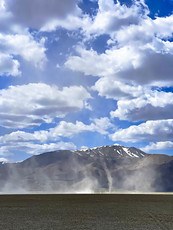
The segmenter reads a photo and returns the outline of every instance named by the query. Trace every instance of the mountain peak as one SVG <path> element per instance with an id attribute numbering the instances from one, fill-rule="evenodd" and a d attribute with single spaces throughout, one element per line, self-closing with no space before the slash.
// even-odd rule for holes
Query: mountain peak
<path id="1" fill-rule="evenodd" d="M 76 153 L 79 155 L 81 155 L 83 153 L 90 155 L 91 157 L 98 156 L 109 156 L 113 157 L 117 156 L 118 158 L 122 158 L 126 157 L 131 158 L 141 158 L 145 156 L 147 154 L 142 151 L 141 150 L 134 147 L 127 147 L 115 144 L 116 145 L 107 145 L 98 147 L 88 148 L 77 150 L 72 151 Z"/>
<path id="2" fill-rule="evenodd" d="M 127 191 L 140 191 L 144 192 L 161 191 L 173 191 L 172 178 L 173 180 L 173 162 L 172 157 L 161 155 L 153 155 L 147 154 L 140 150 L 134 147 L 128 147 L 117 145 L 108 145 L 98 147 L 76 150 L 59 150 L 45 153 L 33 156 L 22 162 L 5 164 L 4 166 L 0 166 L 0 181 L 1 185 L 0 192 L 7 193 L 13 189 L 13 192 L 25 189 L 28 192 L 33 191 L 62 192 L 60 193 L 69 192 L 87 192 L 104 191 L 108 192 Z"/>

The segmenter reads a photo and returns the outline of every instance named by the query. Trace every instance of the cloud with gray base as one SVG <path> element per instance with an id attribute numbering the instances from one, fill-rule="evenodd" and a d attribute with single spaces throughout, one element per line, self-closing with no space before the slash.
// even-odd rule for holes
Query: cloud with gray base
<path id="1" fill-rule="evenodd" d="M 36 155 L 45 152 L 54 151 L 58 149 L 62 150 L 71 149 L 69 150 L 76 149 L 76 147 L 72 142 L 68 142 L 58 141 L 60 142 L 52 143 L 45 143 L 40 144 L 29 142 L 17 142 L 12 144 L 12 142 L 8 147 L 7 145 L 1 146 L 0 147 L 0 155 L 2 156 L 11 157 L 15 151 L 21 152 L 21 153 L 25 152 L 28 154 Z"/>
<path id="2" fill-rule="evenodd" d="M 17 56 L 17 55 L 21 57 L 26 61 L 34 66 L 39 68 L 42 69 L 47 61 L 47 58 L 45 53 L 46 49 L 44 46 L 45 40 L 45 38 L 42 38 L 39 42 L 35 41 L 33 37 L 29 33 L 12 35 L 12 34 L 8 35 L 0 33 L 0 73 L 2 74 L 16 76 L 16 75 L 20 75 L 19 66 L 19 61 L 12 56 Z"/>
<path id="3" fill-rule="evenodd" d="M 79 71 L 87 75 L 102 77 L 106 77 L 106 79 L 113 79 L 114 81 L 118 81 L 131 82 L 131 83 L 135 82 L 140 85 L 151 84 L 156 86 L 165 85 L 164 80 L 172 81 L 172 76 L 173 72 L 172 68 L 173 62 L 173 47 L 172 42 L 166 42 L 162 41 L 152 42 L 148 44 L 144 44 L 140 45 L 132 42 L 133 43 L 122 47 L 115 46 L 107 50 L 103 53 L 99 54 L 93 50 L 87 50 L 82 47 L 77 47 L 78 56 L 71 56 L 64 65 L 74 71 Z M 93 67 L 92 63 L 95 63 Z"/>
<path id="4" fill-rule="evenodd" d="M 171 141 L 164 141 L 162 142 L 152 142 L 148 145 L 141 149 L 144 150 L 142 151 L 148 152 L 152 150 L 159 150 L 172 149 L 173 147 L 173 142 Z"/>
<path id="5" fill-rule="evenodd" d="M 62 121 L 56 126 L 47 130 L 34 131 L 33 133 L 22 131 L 16 131 L 5 135 L 0 137 L 0 155 L 4 156 L 12 154 L 12 152 L 17 151 L 26 151 L 31 154 L 37 154 L 46 151 L 52 151 L 58 149 L 74 149 L 77 147 L 71 142 L 64 142 L 61 140 L 63 137 L 70 138 L 83 132 L 95 132 L 99 133 L 103 135 L 108 135 L 109 131 L 107 130 L 114 128 L 114 126 L 107 117 L 103 117 L 99 119 L 97 118 L 92 120 L 92 122 L 88 125 L 84 124 L 83 122 L 77 121 L 74 123 Z"/>
<path id="6" fill-rule="evenodd" d="M 171 141 L 172 135 L 172 112 L 173 106 L 172 102 L 173 94 L 161 91 L 161 87 L 167 87 L 172 86 L 173 67 L 173 44 L 172 40 L 173 28 L 172 24 L 173 20 L 173 16 L 159 17 L 152 19 L 148 16 L 148 9 L 144 4 L 141 11 L 133 11 L 135 19 L 135 13 L 141 16 L 138 20 L 129 23 L 129 25 L 122 25 L 113 30 L 109 29 L 109 17 L 112 18 L 111 9 L 118 6 L 111 1 L 107 2 L 100 1 L 99 10 L 94 22 L 95 26 L 96 36 L 103 34 L 107 34 L 111 36 L 107 42 L 107 47 L 105 51 L 100 53 L 90 48 L 86 48 L 83 44 L 80 46 L 76 46 L 76 50 L 77 54 L 69 57 L 64 65 L 73 71 L 77 71 L 90 76 L 99 77 L 92 89 L 98 92 L 98 95 L 109 99 L 113 99 L 117 101 L 117 106 L 116 110 L 111 112 L 111 117 L 133 122 L 140 121 L 148 121 L 139 125 L 133 125 L 126 129 L 121 129 L 110 136 L 111 140 L 116 141 L 130 142 L 155 141 L 159 142 L 166 141 Z M 102 19 L 104 23 L 100 23 L 96 19 L 99 14 L 106 15 Z M 149 148 L 158 148 L 153 143 Z M 103 4 L 103 9 L 104 13 L 101 10 L 101 4 Z M 125 6 L 126 14 L 129 9 Z M 114 9 L 114 13 L 117 11 Z M 153 91 L 153 85 L 155 89 Z"/>
<path id="7" fill-rule="evenodd" d="M 145 18 L 148 13 L 148 8 L 143 1 L 136 1 L 131 7 L 127 7 L 125 4 L 121 5 L 118 1 L 115 4 L 113 0 L 108 0 L 106 1 L 102 0 L 98 0 L 98 9 L 95 16 L 94 14 L 91 18 L 88 14 L 82 14 L 78 8 L 78 13 L 69 14 L 65 19 L 58 18 L 53 19 L 55 20 L 48 21 L 46 25 L 41 28 L 42 31 L 53 31 L 60 27 L 70 30 L 75 30 L 80 29 L 82 34 L 88 39 L 92 37 L 96 37 L 102 34 L 108 34 L 113 37 L 114 32 L 126 26 L 137 24 L 144 18 Z"/>
<path id="8" fill-rule="evenodd" d="M 136 11 L 132 10 L 131 13 L 132 15 L 137 13 L 138 16 L 143 15 L 137 23 L 130 23 L 125 26 L 122 26 L 118 29 L 114 29 L 111 34 L 105 29 L 101 30 L 100 34 L 97 31 L 96 35 L 109 34 L 112 37 L 107 41 L 109 46 L 102 54 L 92 49 L 86 49 L 85 46 L 76 46 L 77 55 L 69 57 L 65 64 L 66 67 L 74 71 L 78 71 L 88 75 L 96 76 L 101 78 L 105 78 L 104 81 L 107 85 L 111 85 L 112 81 L 129 84 L 148 85 L 154 85 L 156 86 L 167 85 L 166 80 L 171 85 L 173 72 L 172 68 L 173 62 L 173 43 L 167 39 L 172 38 L 173 28 L 172 23 L 173 19 L 172 15 L 168 17 L 163 17 L 152 19 L 146 15 L 147 13 L 142 14 L 141 10 Z M 115 13 L 118 7 L 122 8 L 119 12 L 126 11 L 130 16 L 129 10 L 134 8 L 133 7 L 129 8 L 125 5 L 115 4 L 111 1 L 107 2 L 99 1 L 99 3 L 104 5 L 104 9 L 107 15 L 111 14 L 111 9 L 110 5 L 116 7 L 113 11 Z M 100 19 L 96 24 L 101 27 L 104 26 L 104 23 L 99 23 Z M 139 7 L 137 3 L 141 2 L 135 1 L 136 7 Z M 104 16 L 102 20 L 107 22 Z"/>
<path id="9" fill-rule="evenodd" d="M 173 93 L 170 92 L 168 93 L 161 91 L 144 90 L 144 87 L 143 89 L 139 95 L 138 98 L 132 99 L 120 99 L 117 104 L 117 110 L 111 112 L 111 117 L 117 117 L 121 120 L 135 121 L 156 120 L 167 119 L 171 119 L 172 117 L 173 103 Z"/>
<path id="10" fill-rule="evenodd" d="M 125 129 L 120 129 L 114 133 L 110 135 L 109 134 L 110 139 L 114 141 L 131 142 L 155 142 L 168 141 L 172 141 L 173 131 L 173 119 L 167 119 L 169 120 L 164 120 L 148 121 L 144 123 L 142 123 L 138 125 L 133 125 Z"/>
<path id="11" fill-rule="evenodd" d="M 81 109 L 85 108 L 85 101 L 91 98 L 90 94 L 81 86 L 77 86 L 65 87 L 61 90 L 56 86 L 52 86 L 42 83 L 31 83 L 27 85 L 10 86 L 10 87 L 6 89 L 2 89 L 0 92 L 0 125 L 7 128 L 21 128 L 38 126 L 43 123 L 49 123 L 53 122 L 54 118 L 58 117 L 60 118 L 64 117 L 67 113 L 80 111 Z"/>
<path id="12" fill-rule="evenodd" d="M 77 5 L 78 1 L 74 0 L 49 0 L 51 1 L 43 0 L 24 0 L 26 1 L 20 0 L 1 0 L 1 11 L 2 11 L 10 16 L 9 17 L 13 23 L 18 24 L 22 26 L 27 27 L 34 29 L 39 29 L 43 26 L 49 21 L 56 19 L 64 19 L 70 14 L 74 15 L 78 15 L 82 12 L 81 11 Z"/>
<path id="13" fill-rule="evenodd" d="M 91 35 L 98 36 L 102 34 L 108 34 L 113 37 L 115 32 L 119 30 L 124 27 L 131 25 L 137 25 L 142 19 L 146 18 L 147 14 L 149 13 L 147 5 L 142 1 L 134 1 L 134 5 L 133 3 L 131 7 L 128 7 L 124 4 L 120 4 L 119 0 L 116 3 L 112 0 L 108 0 L 106 1 L 102 0 L 98 0 L 98 11 L 95 17 L 93 17 L 93 20 L 88 23 L 87 27 L 84 27 L 83 29 L 87 35 Z"/>
<path id="14" fill-rule="evenodd" d="M 13 57 L 11 55 L 7 54 L 0 53 L 0 76 L 4 75 L 7 76 L 20 76 L 21 74 L 20 69 L 19 71 L 20 63 L 18 61 L 18 60 L 13 59 Z"/>
<path id="15" fill-rule="evenodd" d="M 72 138 L 74 136 L 83 132 L 97 132 L 101 134 L 106 135 L 110 132 L 107 131 L 112 128 L 114 128 L 114 126 L 109 119 L 110 118 L 104 117 L 99 118 L 101 119 L 95 118 L 97 119 L 93 119 L 91 123 L 87 125 L 80 121 L 76 121 L 76 123 L 73 123 L 64 121 L 60 121 L 54 128 L 50 128 L 49 130 L 45 130 L 35 131 L 33 133 L 22 131 L 15 131 L 0 137 L 0 144 L 5 145 L 9 145 L 9 143 L 13 143 L 26 142 L 34 141 L 42 143 L 49 141 L 56 141 L 60 139 L 62 137 Z"/>
<path id="16" fill-rule="evenodd" d="M 57 0 L 0 0 L 0 76 L 19 76 L 24 77 L 23 71 L 23 63 L 34 66 L 37 71 L 44 70 L 50 54 L 46 56 L 47 49 L 46 40 L 52 31 L 56 31 L 60 27 L 66 30 L 74 31 L 78 35 L 76 44 L 72 53 L 68 55 L 64 66 L 71 70 L 95 77 L 95 82 L 91 89 L 97 91 L 99 96 L 115 100 L 115 107 L 111 113 L 112 118 L 116 118 L 133 122 L 138 121 L 148 121 L 141 124 L 118 130 L 110 136 L 111 140 L 136 142 L 141 141 L 150 141 L 148 149 L 157 148 L 167 141 L 171 142 L 172 128 L 172 99 L 173 94 L 160 91 L 162 86 L 172 86 L 173 67 L 173 44 L 172 40 L 173 28 L 173 16 L 150 18 L 148 8 L 144 0 L 134 0 L 130 7 L 111 0 L 98 0 L 98 8 L 93 15 L 84 14 L 78 5 L 79 1 L 75 0 L 67 0 L 63 1 Z M 33 153 L 34 148 L 38 150 L 42 144 L 45 151 L 64 146 L 73 148 L 73 142 L 61 142 L 63 137 L 70 138 L 83 132 L 96 132 L 103 135 L 109 135 L 109 129 L 113 128 L 112 124 L 108 118 L 92 119 L 89 125 L 81 121 L 71 122 L 61 121 L 52 129 L 28 132 L 19 129 L 37 127 L 44 123 L 53 123 L 58 118 L 64 118 L 67 114 L 91 108 L 87 99 L 92 99 L 90 94 L 83 86 L 71 86 L 60 89 L 56 86 L 43 83 L 22 85 L 23 79 L 21 85 L 13 86 L 0 90 L 0 126 L 19 130 L 0 137 L 1 145 L 1 151 L 9 154 L 14 150 L 17 142 L 16 151 L 21 151 L 25 144 L 28 152 Z M 100 36 L 105 34 L 109 36 L 104 52 L 100 53 L 92 48 L 92 42 Z M 47 38 L 43 37 L 43 32 L 49 32 Z M 59 71 L 64 64 L 59 65 Z M 14 81 L 19 80 L 14 77 Z"/>

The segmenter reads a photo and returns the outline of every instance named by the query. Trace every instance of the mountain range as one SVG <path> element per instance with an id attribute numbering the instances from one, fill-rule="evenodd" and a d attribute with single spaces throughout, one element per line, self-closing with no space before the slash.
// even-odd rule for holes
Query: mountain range
<path id="1" fill-rule="evenodd" d="M 3 193 L 55 193 L 81 193 L 104 192 L 173 192 L 173 156 L 154 154 L 148 154 L 134 147 L 127 147 L 116 145 L 112 145 L 110 146 L 106 146 L 77 150 L 60 150 L 51 152 L 47 152 L 39 155 L 35 155 L 21 162 L 13 163 L 0 164 L 0 192 Z"/>

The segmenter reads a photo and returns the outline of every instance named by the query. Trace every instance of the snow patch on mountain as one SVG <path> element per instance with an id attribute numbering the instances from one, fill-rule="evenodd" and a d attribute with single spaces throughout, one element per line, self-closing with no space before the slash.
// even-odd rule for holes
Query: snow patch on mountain
<path id="1" fill-rule="evenodd" d="M 108 157 L 111 155 L 116 156 L 120 158 L 126 157 L 131 158 L 141 158 L 145 156 L 146 154 L 140 150 L 132 147 L 128 147 L 117 145 L 119 144 L 116 144 L 112 145 L 108 145 L 97 147 L 89 148 L 85 148 L 78 150 L 72 150 L 72 152 L 73 152 L 79 155 L 79 156 L 83 156 L 83 154 L 85 154 L 91 157 L 98 156 L 102 157 L 106 156 Z"/>

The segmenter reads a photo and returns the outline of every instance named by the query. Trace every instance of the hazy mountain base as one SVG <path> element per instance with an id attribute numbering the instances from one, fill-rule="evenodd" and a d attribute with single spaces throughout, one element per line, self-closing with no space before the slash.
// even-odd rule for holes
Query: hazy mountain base
<path id="1" fill-rule="evenodd" d="M 32 157 L 20 163 L 0 165 L 0 181 L 1 185 L 0 192 L 3 193 L 72 193 L 116 192 L 173 192 L 173 158 L 165 155 L 147 155 L 141 151 L 134 148 L 127 154 L 127 150 L 120 146 L 107 146 L 84 151 L 77 151 L 73 152 L 68 150 L 51 152 Z M 134 151 L 137 157 L 133 157 L 128 155 Z"/>

